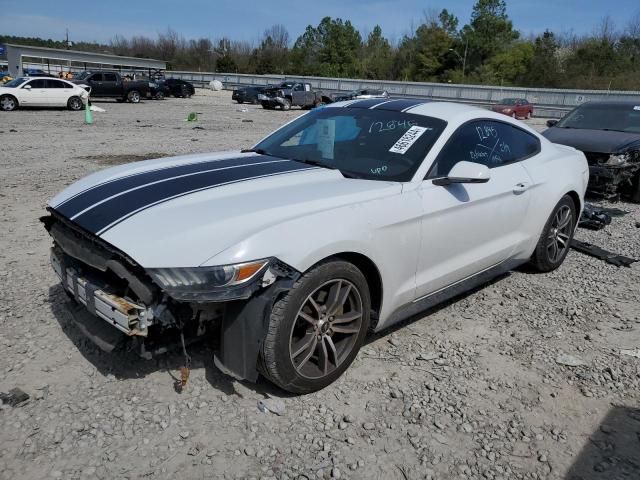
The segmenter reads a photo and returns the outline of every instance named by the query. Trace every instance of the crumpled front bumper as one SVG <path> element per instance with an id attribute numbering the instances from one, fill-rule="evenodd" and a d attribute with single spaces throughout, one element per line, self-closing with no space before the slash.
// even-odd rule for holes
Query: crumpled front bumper
<path id="1" fill-rule="evenodd" d="M 62 256 L 52 247 L 50 258 L 53 269 L 60 279 L 63 286 L 77 302 L 85 306 L 89 313 L 103 320 L 127 335 L 134 335 L 147 336 L 147 330 L 146 317 L 148 310 L 146 306 L 140 303 L 135 303 L 112 293 L 107 285 L 82 276 L 71 266 L 66 266 Z"/>

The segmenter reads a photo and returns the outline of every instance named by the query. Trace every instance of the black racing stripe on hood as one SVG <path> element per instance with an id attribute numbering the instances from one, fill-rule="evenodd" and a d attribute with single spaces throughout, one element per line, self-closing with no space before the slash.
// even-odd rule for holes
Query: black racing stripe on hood
<path id="1" fill-rule="evenodd" d="M 188 176 L 175 178 L 158 184 L 149 185 L 121 194 L 93 207 L 72 219 L 77 224 L 90 232 L 100 235 L 127 218 L 146 209 L 164 202 L 186 195 L 228 184 L 240 182 L 258 178 L 302 170 L 315 169 L 303 163 L 287 160 L 245 166 L 238 168 L 230 168 L 210 171 Z"/>
<path id="2" fill-rule="evenodd" d="M 121 194 L 128 190 L 146 185 L 171 179 L 183 175 L 188 175 L 215 169 L 250 165 L 277 160 L 260 154 L 259 156 L 243 157 L 219 160 L 212 160 L 161 168 L 129 175 L 99 184 L 85 190 L 54 207 L 59 212 L 67 218 L 71 218 L 90 207 L 115 195 Z"/>

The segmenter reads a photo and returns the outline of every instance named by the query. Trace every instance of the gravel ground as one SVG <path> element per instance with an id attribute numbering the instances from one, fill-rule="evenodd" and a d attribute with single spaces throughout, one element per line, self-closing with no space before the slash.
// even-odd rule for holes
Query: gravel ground
<path id="1" fill-rule="evenodd" d="M 0 478 L 100 478 L 199 478 L 516 479 L 640 479 L 640 359 L 621 351 L 640 349 L 640 264 L 621 269 L 572 251 L 561 270 L 541 276 L 519 270 L 398 328 L 371 338 L 347 373 L 332 387 L 300 398 L 286 395 L 262 380 L 256 385 L 232 381 L 214 368 L 210 353 L 203 347 L 193 348 L 194 366 L 186 391 L 179 395 L 172 387 L 183 359 L 177 354 L 146 362 L 129 353 L 104 354 L 85 339 L 71 323 L 63 292 L 47 261 L 50 239 L 38 221 L 47 200 L 66 185 L 107 165 L 156 156 L 241 148 L 254 142 L 300 111 L 282 112 L 232 104 L 229 92 L 198 92 L 197 97 L 136 104 L 98 103 L 107 113 L 94 113 L 94 125 L 84 125 L 83 114 L 59 110 L 20 111 L 2 115 L 0 169 L 0 222 L 0 393 L 18 386 L 32 397 L 21 406 L 0 405 Z M 610 227 L 600 232 L 579 230 L 577 237 L 616 252 L 640 259 L 639 205 L 617 204 L 630 214 L 615 219 Z M 260 399 L 284 402 L 281 416 L 259 410 L 256 405 Z M 192 110 L 200 113 L 197 124 L 183 121 Z M 531 121 L 542 129 L 542 120 Z"/>

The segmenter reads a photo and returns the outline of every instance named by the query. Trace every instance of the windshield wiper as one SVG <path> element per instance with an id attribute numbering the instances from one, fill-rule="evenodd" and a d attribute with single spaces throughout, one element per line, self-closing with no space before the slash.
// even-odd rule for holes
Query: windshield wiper
<path id="1" fill-rule="evenodd" d="M 354 179 L 365 179 L 366 177 L 360 175 L 355 173 L 343 170 L 340 170 L 340 172 L 345 178 Z"/>
<path id="2" fill-rule="evenodd" d="M 328 169 L 335 170 L 338 168 L 316 160 L 306 159 L 297 159 L 293 158 L 295 159 L 290 159 L 298 162 L 307 164 L 324 168 Z"/>
<path id="3" fill-rule="evenodd" d="M 242 148 L 241 153 L 256 153 L 262 155 L 271 156 L 276 158 L 280 158 L 286 160 L 292 160 L 292 159 L 285 157 L 281 155 L 276 155 L 261 148 L 251 148 L 249 149 L 243 149 Z"/>

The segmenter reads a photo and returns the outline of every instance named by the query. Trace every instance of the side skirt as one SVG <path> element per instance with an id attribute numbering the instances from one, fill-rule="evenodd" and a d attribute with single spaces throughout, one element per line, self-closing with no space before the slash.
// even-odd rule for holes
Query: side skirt
<path id="1" fill-rule="evenodd" d="M 392 313 L 388 321 L 385 322 L 380 330 L 385 329 L 399 322 L 410 318 L 435 306 L 489 282 L 493 279 L 510 271 L 526 262 L 522 260 L 507 260 L 441 289 L 419 298 L 410 303 L 400 307 Z"/>

